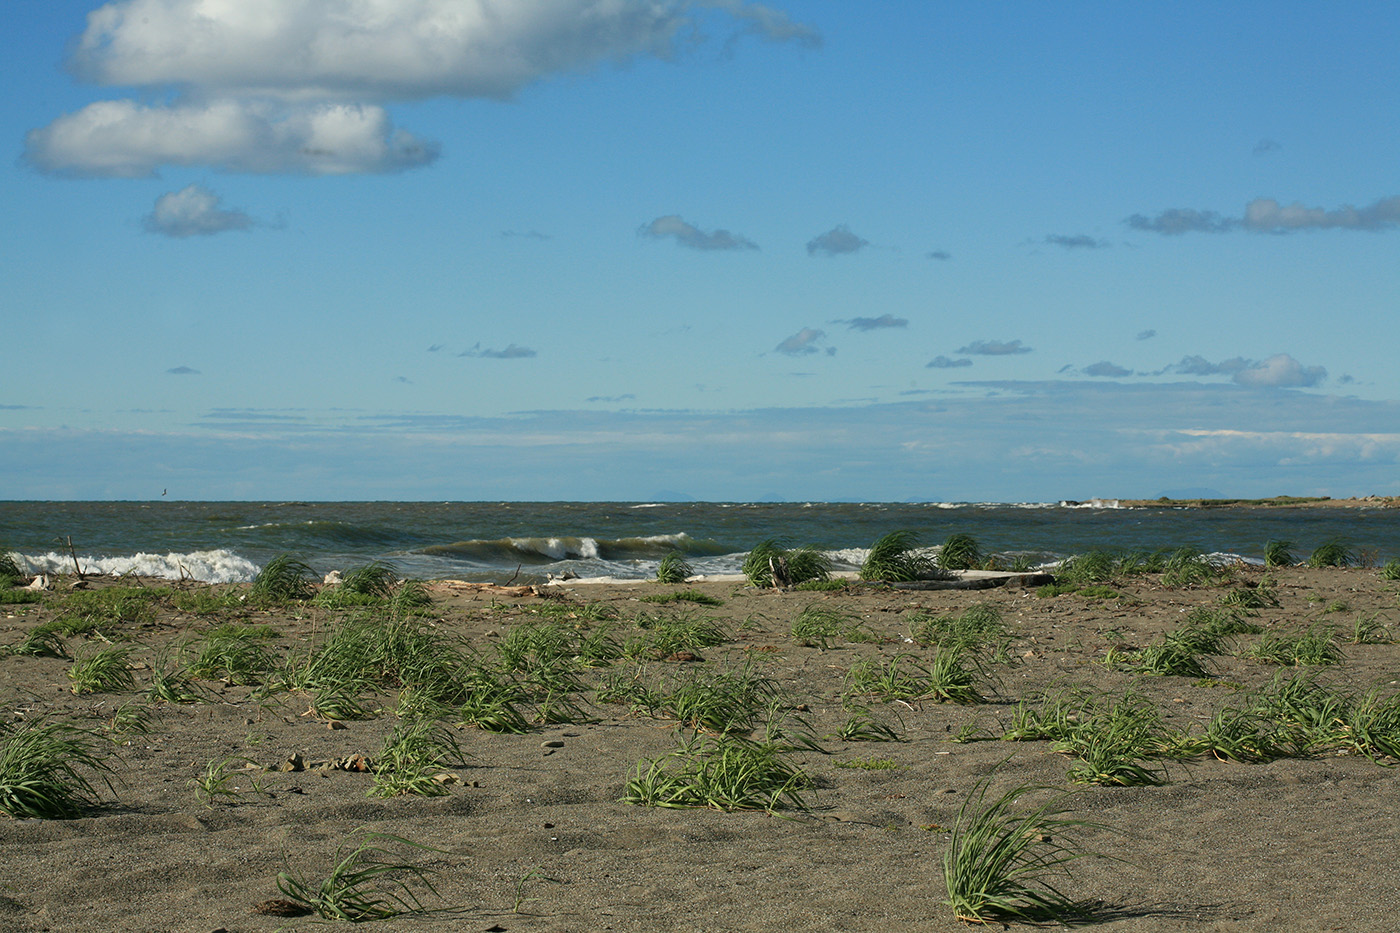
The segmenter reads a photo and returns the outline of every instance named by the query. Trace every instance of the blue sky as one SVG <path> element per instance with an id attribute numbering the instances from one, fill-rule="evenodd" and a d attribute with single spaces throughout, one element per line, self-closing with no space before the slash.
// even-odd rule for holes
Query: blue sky
<path id="1" fill-rule="evenodd" d="M 0 484 L 3 498 L 658 499 L 1046 500 L 1213 490 L 1224 495 L 1400 493 L 1400 374 L 1392 332 L 1400 306 L 1400 9 L 1392 3 L 975 4 L 638 0 L 20 0 L 7 9 L 0 128 L 14 156 L 0 171 L 0 303 L 11 347 L 0 384 Z"/>

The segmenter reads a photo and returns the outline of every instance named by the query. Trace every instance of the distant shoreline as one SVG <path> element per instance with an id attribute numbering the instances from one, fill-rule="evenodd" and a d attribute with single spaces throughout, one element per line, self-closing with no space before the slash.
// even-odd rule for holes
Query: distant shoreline
<path id="1" fill-rule="evenodd" d="M 1281 496 L 1258 499 L 1230 498 L 1199 498 L 1171 499 L 1164 497 L 1157 499 L 1117 499 L 1121 507 L 1140 508 L 1156 507 L 1169 508 L 1250 508 L 1267 509 L 1290 508 L 1335 508 L 1344 509 L 1367 508 L 1400 508 L 1400 496 L 1372 496 L 1342 498 Z"/>

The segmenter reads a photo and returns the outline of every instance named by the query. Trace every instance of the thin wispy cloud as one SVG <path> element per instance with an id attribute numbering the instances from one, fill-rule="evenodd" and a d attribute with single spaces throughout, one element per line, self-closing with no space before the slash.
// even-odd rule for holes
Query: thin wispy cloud
<path id="1" fill-rule="evenodd" d="M 479 342 L 471 348 L 458 354 L 458 357 L 492 359 L 518 359 L 533 358 L 537 356 L 536 350 L 511 343 L 503 349 L 483 348 Z"/>
<path id="2" fill-rule="evenodd" d="M 656 219 L 638 229 L 638 235 L 656 239 L 673 238 L 678 245 L 700 251 L 756 250 L 759 246 L 745 237 L 720 228 L 707 233 L 676 215 L 666 215 Z"/>
<path id="3" fill-rule="evenodd" d="M 1154 338 L 1157 334 L 1156 329 L 1147 329 L 1139 332 L 1135 337 L 1136 340 L 1143 341 Z"/>
<path id="4" fill-rule="evenodd" d="M 944 261 L 950 260 L 952 258 L 951 253 L 941 250 L 936 250 L 925 253 L 925 258 L 933 260 Z"/>
<path id="5" fill-rule="evenodd" d="M 963 368 L 972 366 L 974 362 L 970 359 L 964 358 L 953 359 L 943 355 L 939 355 L 925 365 L 925 368 L 942 369 Z"/>
<path id="6" fill-rule="evenodd" d="M 1057 246 L 1066 250 L 1089 249 L 1100 249 L 1107 248 L 1111 245 L 1106 241 L 1100 240 L 1086 234 L 1073 235 L 1051 234 L 1044 237 L 1043 242 L 1048 245 Z"/>
<path id="7" fill-rule="evenodd" d="M 176 375 L 199 375 L 201 371 L 184 365 L 165 370 L 167 374 Z"/>
<path id="8" fill-rule="evenodd" d="M 394 125 L 383 104 L 443 97 L 508 100 L 523 88 L 544 78 L 643 57 L 674 59 L 694 40 L 702 14 L 710 28 L 727 16 L 731 34 L 810 46 L 820 41 L 816 31 L 769 7 L 737 0 L 699 5 L 678 0 L 513 0 L 505 5 L 428 0 L 391 4 L 335 0 L 217 5 L 201 0 L 115 0 L 92 12 L 67 65 L 82 80 L 101 86 L 141 89 L 143 96 L 96 101 L 28 133 L 24 157 L 43 172 L 82 176 L 147 177 L 163 166 L 208 166 L 231 172 L 308 174 L 391 173 L 428 165 L 439 157 L 438 144 Z M 143 103 L 173 87 L 184 93 L 170 102 Z"/>
<path id="9" fill-rule="evenodd" d="M 1348 205 L 1333 209 L 1306 206 L 1299 202 L 1285 205 L 1271 198 L 1258 198 L 1248 202 L 1241 217 L 1226 217 L 1212 211 L 1183 208 L 1168 209 L 1152 217 L 1140 214 L 1131 215 L 1124 221 L 1131 229 L 1171 236 L 1189 233 L 1223 233 L 1239 230 L 1258 233 L 1283 234 L 1312 230 L 1342 229 L 1364 231 L 1383 231 L 1400 227 L 1400 195 L 1381 199 L 1361 208 Z"/>
<path id="10" fill-rule="evenodd" d="M 1133 371 L 1117 365 L 1109 361 L 1101 361 L 1086 367 L 1082 370 L 1084 374 L 1092 377 L 1113 378 L 1119 378 L 1132 375 Z"/>
<path id="11" fill-rule="evenodd" d="M 518 238 L 531 240 L 546 241 L 553 239 L 551 235 L 545 234 L 532 229 L 531 230 L 522 232 L 513 230 L 506 230 L 501 232 L 500 236 L 504 239 Z"/>
<path id="12" fill-rule="evenodd" d="M 868 241 L 852 232 L 847 224 L 841 224 L 809 241 L 806 246 L 807 251 L 810 256 L 820 255 L 829 257 L 855 253 L 869 245 Z"/>
<path id="13" fill-rule="evenodd" d="M 1255 157 L 1266 155 L 1282 149 L 1281 144 L 1271 139 L 1264 138 L 1258 141 L 1253 148 L 1252 152 Z"/>
<path id="14" fill-rule="evenodd" d="M 966 354 L 990 356 L 1018 355 L 1033 352 L 1033 348 L 1024 345 L 1020 339 L 1008 341 L 986 340 L 977 340 L 957 350 L 958 354 Z"/>
<path id="15" fill-rule="evenodd" d="M 627 401 L 635 400 L 635 394 L 629 393 L 613 396 L 591 396 L 585 400 L 590 403 L 617 403 Z"/>
<path id="16" fill-rule="evenodd" d="M 835 320 L 831 323 L 846 324 L 850 330 L 866 331 L 893 328 L 907 328 L 909 323 L 907 319 L 897 317 L 891 314 L 887 313 L 877 318 L 861 317 Z"/>
<path id="17" fill-rule="evenodd" d="M 776 352 L 790 356 L 804 356 L 824 352 L 830 355 L 834 355 L 835 347 L 822 348 L 819 344 L 825 339 L 826 335 L 823 330 L 805 327 L 783 340 L 773 349 Z"/>
<path id="18" fill-rule="evenodd" d="M 230 231 L 246 230 L 254 225 L 253 218 L 241 211 L 222 208 L 220 197 L 203 185 L 191 184 L 177 191 L 166 193 L 156 199 L 152 213 L 143 218 L 143 226 L 146 231 L 176 238 L 195 236 L 207 236 Z"/>

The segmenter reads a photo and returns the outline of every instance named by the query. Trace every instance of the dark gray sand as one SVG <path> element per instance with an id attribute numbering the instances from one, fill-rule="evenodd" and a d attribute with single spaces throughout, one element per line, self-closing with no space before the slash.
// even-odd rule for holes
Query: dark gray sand
<path id="1" fill-rule="evenodd" d="M 983 705 L 874 703 L 875 712 L 902 726 L 907 742 L 875 744 L 824 740 L 828 753 L 792 756 L 815 780 L 806 814 L 643 808 L 618 802 L 638 762 L 674 747 L 675 725 L 613 705 L 583 706 L 594 721 L 545 726 L 520 736 L 456 730 L 469 756 L 446 797 L 369 798 L 370 774 L 330 770 L 248 772 L 237 797 L 204 804 L 190 786 L 209 761 L 240 756 L 272 769 L 297 753 L 309 764 L 375 751 L 397 721 L 391 713 L 333 728 L 294 694 L 259 700 L 251 688 L 207 683 L 214 702 L 157 708 L 149 732 L 118 739 L 114 787 L 88 817 L 64 821 L 0 819 L 0 931 L 259 931 L 308 927 L 311 921 L 257 914 L 256 905 L 280 896 L 274 880 L 288 866 L 320 878 L 334 852 L 362 826 L 442 850 L 414 855 L 434 876 L 446 913 L 382 921 L 383 930 L 630 931 L 935 931 L 967 929 L 947 908 L 940 866 L 949 826 L 971 786 L 992 773 L 994 791 L 1026 781 L 1072 791 L 1073 814 L 1107 825 L 1079 837 L 1085 847 L 1117 859 L 1077 861 L 1062 890 L 1099 906 L 1090 926 L 1115 931 L 1400 930 L 1400 772 L 1363 757 L 1335 755 L 1251 765 L 1204 758 L 1166 765 L 1170 782 L 1156 787 L 1080 787 L 1067 783 L 1068 760 L 1044 742 L 948 741 L 969 721 L 999 737 L 1017 700 L 1057 684 L 1085 684 L 1119 694 L 1131 687 L 1152 700 L 1175 728 L 1198 727 L 1243 688 L 1263 686 L 1279 669 L 1231 655 L 1209 659 L 1219 681 L 1137 676 L 1101 663 L 1107 648 L 1144 645 L 1176 626 L 1191 607 L 1215 604 L 1228 587 L 1169 589 L 1150 577 L 1118 584 L 1127 599 L 1041 598 L 1032 590 L 771 592 L 729 582 L 699 584 L 724 605 L 686 609 L 638 602 L 643 594 L 675 591 L 657 584 L 562 586 L 569 600 L 615 606 L 623 635 L 639 613 L 689 611 L 726 620 L 735 640 L 701 652 L 702 660 L 650 662 L 653 675 L 708 665 L 753 665 L 781 684 L 821 736 L 841 725 L 845 673 L 861 656 L 934 652 L 906 642 L 912 612 L 957 612 L 979 602 L 997 606 L 1013 632 L 1012 663 L 992 665 Z M 1287 629 L 1321 618 L 1348 635 L 1356 618 L 1371 615 L 1400 630 L 1396 586 L 1370 569 L 1270 571 L 1280 605 L 1254 615 L 1268 629 Z M 66 717 L 98 729 L 123 702 L 141 696 L 149 673 L 139 669 L 134 693 L 73 696 L 60 658 L 2 657 L 0 691 L 6 718 Z M 429 618 L 485 650 L 521 621 L 535 621 L 542 598 L 438 591 Z M 1318 670 L 1325 683 L 1400 690 L 1400 646 L 1344 644 L 1344 663 Z M 794 615 L 815 602 L 855 615 L 884 642 L 799 648 L 789 632 Z M 272 625 L 284 653 L 303 649 L 342 616 L 322 608 L 239 613 L 237 621 Z M 131 632 L 138 666 L 157 648 L 197 637 L 219 618 L 197 618 L 165 606 L 156 621 Z M 44 606 L 4 606 L 0 643 L 13 644 L 55 611 Z M 882 771 L 837 766 L 870 756 L 894 763 Z"/>

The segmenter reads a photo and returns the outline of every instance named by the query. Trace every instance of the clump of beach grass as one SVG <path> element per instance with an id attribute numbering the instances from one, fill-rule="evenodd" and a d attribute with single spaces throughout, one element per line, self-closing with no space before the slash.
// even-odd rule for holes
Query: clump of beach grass
<path id="1" fill-rule="evenodd" d="M 1309 567 L 1317 568 L 1334 567 L 1350 567 L 1358 561 L 1355 553 L 1346 543 L 1339 539 L 1333 538 L 1324 542 L 1314 549 L 1309 556 L 1307 563 Z"/>
<path id="2" fill-rule="evenodd" d="M 832 566 L 825 554 L 813 547 L 786 548 L 775 539 L 767 539 L 754 547 L 747 556 L 742 566 L 742 571 L 750 584 L 756 587 L 783 588 L 814 580 L 827 580 Z"/>
<path id="3" fill-rule="evenodd" d="M 249 595 L 256 601 L 276 603 L 309 599 L 315 595 L 316 574 L 308 564 L 290 555 L 282 554 L 272 559 L 264 566 L 253 580 Z"/>
<path id="4" fill-rule="evenodd" d="M 679 550 L 672 550 L 663 557 L 658 566 L 656 578 L 658 582 L 668 584 L 681 584 L 694 574 L 694 569 Z"/>
<path id="5" fill-rule="evenodd" d="M 1008 630 L 1000 611 L 994 604 L 982 603 L 971 606 L 957 614 L 933 615 L 919 611 L 909 618 L 910 638 L 921 644 L 953 647 L 977 648 L 1006 637 Z"/>
<path id="6" fill-rule="evenodd" d="M 839 739 L 850 742 L 897 742 L 904 741 L 902 734 L 898 729 L 881 719 L 876 717 L 868 707 L 855 706 L 848 708 L 847 718 L 838 729 L 826 737 Z"/>
<path id="7" fill-rule="evenodd" d="M 873 543 L 859 572 L 860 580 L 879 582 L 909 582 L 940 576 L 936 562 L 918 549 L 919 537 L 916 532 L 909 530 L 897 530 L 883 536 Z"/>
<path id="8" fill-rule="evenodd" d="M 698 590 L 682 590 L 674 592 L 659 594 L 650 594 L 640 597 L 640 601 L 661 604 L 683 602 L 714 607 L 723 605 L 723 600 Z"/>
<path id="9" fill-rule="evenodd" d="M 436 897 L 438 892 L 429 879 L 434 870 L 406 860 L 387 846 L 392 845 L 433 852 L 443 852 L 393 835 L 362 830 L 360 841 L 351 848 L 344 844 L 336 850 L 335 863 L 323 880 L 316 881 L 290 866 L 278 874 L 276 883 L 279 890 L 294 903 L 327 920 L 358 922 L 387 920 L 403 916 L 429 913 L 421 901 L 416 885 Z"/>
<path id="10" fill-rule="evenodd" d="M 808 810 L 803 791 L 812 785 L 808 774 L 785 758 L 785 746 L 774 742 L 755 740 L 729 733 L 713 734 L 698 733 L 681 737 L 675 750 L 638 764 L 621 800 L 629 804 L 670 808 L 709 808 L 724 811 L 747 810 Z"/>
<path id="11" fill-rule="evenodd" d="M 1262 635 L 1259 642 L 1248 650 L 1244 656 L 1282 666 L 1312 666 L 1337 664 L 1344 659 L 1335 628 L 1329 624 L 1315 623 L 1300 631 L 1272 632 Z"/>
<path id="12" fill-rule="evenodd" d="M 1391 558 L 1379 568 L 1378 574 L 1381 579 L 1393 581 L 1400 580 L 1400 559 Z"/>
<path id="13" fill-rule="evenodd" d="M 116 645 L 82 654 L 74 660 L 67 673 L 73 694 L 125 691 L 135 687 L 134 675 L 128 660 L 133 648 L 125 645 Z"/>
<path id="14" fill-rule="evenodd" d="M 1056 885 L 1071 863 L 1085 857 L 1102 857 L 1083 849 L 1074 839 L 1076 831 L 1105 828 L 1098 823 L 1067 817 L 1066 795 L 1056 794 L 1037 806 L 1020 807 L 1021 799 L 1033 793 L 1046 793 L 1051 790 L 1022 783 L 993 798 L 990 791 L 991 776 L 976 783 L 962 804 L 952 825 L 942 863 L 948 905 L 959 919 L 978 924 L 998 921 L 1069 922 L 1090 913 L 1085 905 L 1062 892 Z"/>
<path id="15" fill-rule="evenodd" d="M 443 796 L 449 792 L 444 775 L 450 775 L 449 768 L 463 764 L 463 753 L 459 743 L 448 727 L 439 722 L 425 719 L 404 723 L 387 736 L 379 754 L 373 761 L 374 783 L 368 792 L 370 796 L 389 797 L 410 794 L 420 796 Z"/>
<path id="16" fill-rule="evenodd" d="M 98 779 L 111 790 L 109 776 L 114 771 L 104 750 L 108 743 L 100 734 L 62 721 L 38 721 L 14 725 L 0 724 L 0 810 L 15 818 L 64 819 L 80 817 L 99 802 L 93 780 Z"/>
<path id="17" fill-rule="evenodd" d="M 1265 543 L 1264 555 L 1265 565 L 1270 568 L 1291 566 L 1296 562 L 1293 552 L 1294 542 L 1287 540 L 1271 539 Z"/>
<path id="18" fill-rule="evenodd" d="M 980 545 L 972 536 L 965 533 L 953 533 L 946 538 L 938 552 L 936 562 L 938 567 L 945 571 L 954 571 L 974 569 L 983 563 L 985 557 Z"/>
<path id="19" fill-rule="evenodd" d="M 850 614 L 834 607 L 813 603 L 804 607 L 793 620 L 790 629 L 791 636 L 799 645 L 827 650 L 833 643 L 855 641 L 871 642 L 876 636 L 856 618 Z"/>
<path id="20" fill-rule="evenodd" d="M 885 660 L 869 657 L 860 659 L 847 673 L 846 692 L 848 696 L 871 696 L 884 700 L 900 700 L 911 703 L 927 700 L 973 705 L 984 701 L 976 686 L 983 673 L 981 666 L 969 651 L 960 646 L 941 647 L 930 662 L 924 665 L 914 654 L 899 653 Z"/>

